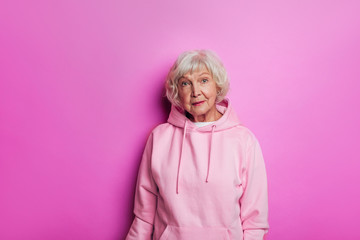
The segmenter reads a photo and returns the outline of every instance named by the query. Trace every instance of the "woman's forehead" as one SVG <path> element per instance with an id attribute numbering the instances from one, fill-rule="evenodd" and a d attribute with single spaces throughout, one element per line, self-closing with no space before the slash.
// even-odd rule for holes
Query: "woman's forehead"
<path id="1" fill-rule="evenodd" d="M 182 75 L 182 77 L 184 77 L 194 75 L 200 75 L 198 76 L 209 74 L 207 75 L 211 75 L 207 68 L 205 66 L 201 66 L 201 67 L 194 69 L 189 70 L 189 71 Z"/>

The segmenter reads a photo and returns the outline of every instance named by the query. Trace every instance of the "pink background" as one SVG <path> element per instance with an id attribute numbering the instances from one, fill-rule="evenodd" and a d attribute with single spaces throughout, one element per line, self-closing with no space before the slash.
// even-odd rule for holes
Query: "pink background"
<path id="1" fill-rule="evenodd" d="M 287 0 L 265 1 L 144 1 L 7 1 L 0 2 L 0 239 L 82 239 L 93 240 L 124 239 L 133 218 L 133 200 L 138 167 L 147 136 L 156 125 L 166 121 L 169 107 L 162 97 L 164 79 L 171 64 L 182 51 L 207 47 L 218 53 L 228 71 L 231 83 L 230 97 L 241 121 L 253 131 L 261 143 L 268 173 L 270 230 L 267 240 L 328 239 L 360 239 L 358 228 L 360 209 L 359 113 L 360 67 L 360 4 L 356 1 L 291 1 Z"/>

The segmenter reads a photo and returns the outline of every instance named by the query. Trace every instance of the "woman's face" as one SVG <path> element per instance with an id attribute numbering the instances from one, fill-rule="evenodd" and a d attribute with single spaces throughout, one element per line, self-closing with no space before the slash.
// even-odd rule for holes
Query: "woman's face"
<path id="1" fill-rule="evenodd" d="M 191 74 L 189 72 L 184 75 L 179 80 L 178 86 L 179 92 L 179 97 L 183 108 L 193 116 L 195 122 L 214 121 L 218 119 L 220 113 L 217 111 L 215 102 L 217 94 L 217 86 L 215 80 L 211 76 L 211 75 L 205 67 L 203 69 L 195 71 Z"/>

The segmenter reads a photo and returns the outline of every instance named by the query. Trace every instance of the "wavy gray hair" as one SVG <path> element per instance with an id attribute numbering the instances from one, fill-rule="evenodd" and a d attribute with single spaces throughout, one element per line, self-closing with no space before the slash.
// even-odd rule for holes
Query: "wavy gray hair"
<path id="1" fill-rule="evenodd" d="M 178 91 L 178 83 L 180 78 L 184 75 L 190 71 L 191 74 L 195 70 L 199 70 L 205 66 L 215 81 L 217 86 L 220 90 L 217 94 L 216 101 L 217 103 L 222 101 L 226 95 L 229 89 L 229 80 L 225 69 L 222 62 L 214 51 L 205 49 L 200 50 L 194 50 L 186 51 L 180 54 L 175 62 L 171 68 L 166 78 L 165 86 L 166 92 L 166 96 L 171 103 L 181 108 L 183 108 L 180 102 Z"/>

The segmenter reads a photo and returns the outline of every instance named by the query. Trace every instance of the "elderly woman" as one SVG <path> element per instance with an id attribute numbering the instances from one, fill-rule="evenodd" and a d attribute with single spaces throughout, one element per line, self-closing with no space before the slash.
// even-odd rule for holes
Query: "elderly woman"
<path id="1" fill-rule="evenodd" d="M 166 95 L 172 106 L 168 121 L 155 127 L 149 136 L 142 157 L 137 180 L 134 209 L 135 217 L 127 236 L 126 240 L 231 240 L 262 240 L 268 231 L 268 196 L 266 171 L 262 153 L 258 140 L 251 131 L 240 122 L 226 95 L 229 85 L 226 70 L 215 53 L 209 50 L 197 50 L 182 53 L 171 68 L 166 80 Z"/>

